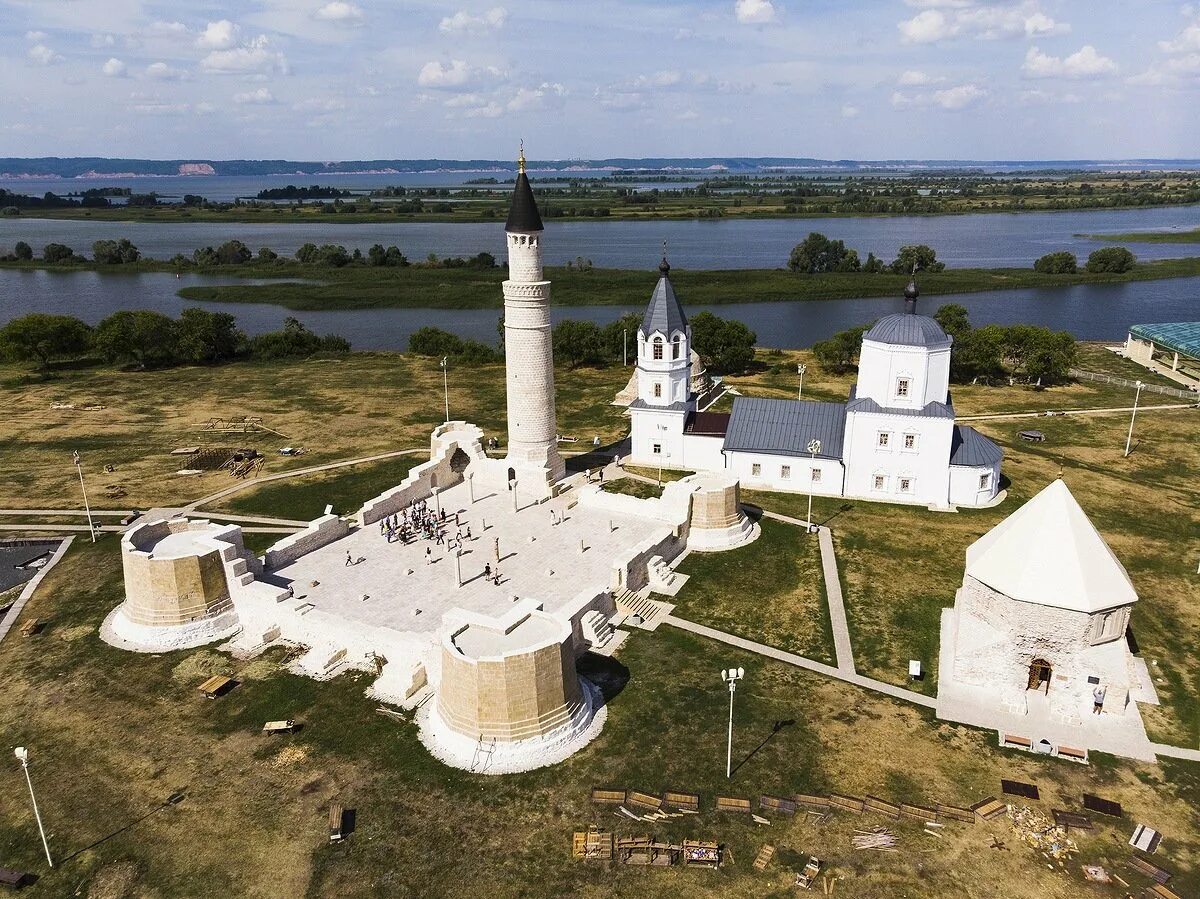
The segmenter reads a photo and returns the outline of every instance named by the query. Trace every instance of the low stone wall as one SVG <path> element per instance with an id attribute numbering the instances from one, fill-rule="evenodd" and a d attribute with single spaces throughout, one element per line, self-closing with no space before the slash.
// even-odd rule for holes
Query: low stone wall
<path id="1" fill-rule="evenodd" d="M 682 552 L 686 545 L 686 538 L 679 533 L 671 532 L 658 537 L 651 537 L 639 544 L 623 558 L 619 557 L 613 561 L 613 589 L 619 592 L 626 589 L 635 592 L 649 583 L 648 565 L 651 559 L 657 556 L 669 563 Z"/>
<path id="2" fill-rule="evenodd" d="M 346 536 L 350 531 L 350 524 L 332 513 L 315 519 L 302 531 L 289 535 L 276 543 L 267 550 L 264 556 L 264 569 L 273 570 L 295 561 L 302 556 Z"/>

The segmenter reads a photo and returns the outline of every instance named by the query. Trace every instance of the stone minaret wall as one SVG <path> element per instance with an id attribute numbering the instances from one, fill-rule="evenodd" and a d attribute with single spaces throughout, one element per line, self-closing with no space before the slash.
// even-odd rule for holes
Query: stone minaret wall
<path id="1" fill-rule="evenodd" d="M 518 479 L 534 470 L 544 470 L 548 482 L 557 481 L 565 472 L 565 466 L 557 451 L 554 375 L 549 308 L 550 282 L 543 279 L 541 232 L 507 232 L 509 279 L 503 283 L 508 425 L 508 463 L 517 470 Z"/>

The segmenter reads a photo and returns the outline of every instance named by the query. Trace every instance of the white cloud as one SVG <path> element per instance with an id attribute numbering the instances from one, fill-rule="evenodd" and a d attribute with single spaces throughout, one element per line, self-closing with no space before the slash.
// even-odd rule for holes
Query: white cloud
<path id="1" fill-rule="evenodd" d="M 508 13 L 504 7 L 494 7 L 477 16 L 463 10 L 458 11 L 454 15 L 443 18 L 439 24 L 439 30 L 446 33 L 484 32 L 503 28 L 507 21 Z"/>
<path id="2" fill-rule="evenodd" d="M 269 89 L 264 86 L 252 91 L 237 93 L 232 98 L 234 103 L 241 105 L 271 105 L 277 102 L 275 98 Z"/>
<path id="3" fill-rule="evenodd" d="M 210 52 L 200 63 L 201 68 L 207 72 L 219 74 L 247 74 L 276 72 L 287 75 L 290 71 L 287 60 L 283 53 L 273 49 L 270 39 L 264 35 L 259 35 L 249 42 L 238 47 Z"/>
<path id="4" fill-rule="evenodd" d="M 521 87 L 507 105 L 508 110 L 516 112 L 534 109 L 540 109 L 557 104 L 567 93 L 567 89 L 560 83 L 543 82 L 536 88 L 532 89 Z"/>
<path id="5" fill-rule="evenodd" d="M 937 9 L 929 9 L 919 13 L 911 19 L 902 22 L 898 24 L 902 39 L 907 42 L 914 43 L 931 43 L 950 37 L 957 33 L 957 28 L 944 13 Z"/>
<path id="6" fill-rule="evenodd" d="M 1024 29 L 1026 37 L 1050 36 L 1070 32 L 1070 26 L 1065 23 L 1059 23 L 1043 13 L 1037 12 L 1025 19 L 1024 24 Z"/>
<path id="7" fill-rule="evenodd" d="M 101 70 L 104 75 L 110 77 L 124 77 L 128 71 L 125 63 L 119 59 L 115 58 L 109 58 L 103 65 Z"/>
<path id="8" fill-rule="evenodd" d="M 147 77 L 157 80 L 168 81 L 172 81 L 183 80 L 187 74 L 184 70 L 173 67 L 164 62 L 159 61 L 151 64 L 146 67 L 145 73 Z"/>
<path id="9" fill-rule="evenodd" d="M 1155 64 L 1143 72 L 1129 78 L 1128 84 L 1143 86 L 1176 86 L 1183 82 L 1200 77 L 1200 52 L 1167 59 Z"/>
<path id="10" fill-rule="evenodd" d="M 151 25 L 149 30 L 153 33 L 166 36 L 180 36 L 187 34 L 187 28 L 183 23 L 176 21 L 169 22 L 165 21 L 156 21 Z"/>
<path id="11" fill-rule="evenodd" d="M 59 54 L 47 46 L 39 43 L 29 49 L 27 53 L 27 57 L 31 63 L 42 66 L 47 66 L 59 63 L 63 61 L 63 57 Z"/>
<path id="12" fill-rule="evenodd" d="M 114 35 L 105 33 L 92 34 L 89 42 L 91 47 L 99 49 L 115 46 L 116 42 L 116 38 Z"/>
<path id="13" fill-rule="evenodd" d="M 1200 51 L 1200 22 L 1191 23 L 1175 40 L 1165 41 L 1160 41 L 1158 46 L 1163 52 L 1173 54 Z"/>
<path id="14" fill-rule="evenodd" d="M 39 43 L 46 40 L 48 36 L 46 32 L 40 31 L 27 31 L 25 34 L 25 40 Z"/>
<path id="15" fill-rule="evenodd" d="M 976 85 L 968 83 L 951 88 L 935 91 L 932 98 L 936 104 L 947 110 L 959 110 L 975 104 L 984 98 L 987 92 Z"/>
<path id="16" fill-rule="evenodd" d="M 418 75 L 418 84 L 423 87 L 438 88 L 450 88 L 463 86 L 473 79 L 473 68 L 463 60 L 452 60 L 448 63 L 430 61 L 423 66 Z"/>
<path id="17" fill-rule="evenodd" d="M 922 7 L 922 12 L 897 24 L 904 41 L 911 43 L 932 43 L 956 37 L 970 37 L 980 39 L 1001 39 L 1042 37 L 1067 33 L 1071 29 L 1068 24 L 1059 22 L 1040 10 L 1035 0 L 1026 0 L 1020 3 L 918 2 L 909 5 Z"/>
<path id="18" fill-rule="evenodd" d="M 214 113 L 217 111 L 216 105 L 208 101 L 201 101 L 195 105 L 195 113 L 202 115 L 206 115 Z"/>
<path id="19" fill-rule="evenodd" d="M 364 17 L 363 10 L 353 3 L 342 0 L 333 0 L 316 10 L 314 17 L 320 20 L 341 23 L 357 23 L 362 21 Z"/>
<path id="20" fill-rule="evenodd" d="M 936 76 L 932 76 L 923 71 L 917 70 L 907 70 L 901 74 L 897 82 L 901 86 L 925 86 L 934 84 L 946 80 L 942 77 Z"/>
<path id="21" fill-rule="evenodd" d="M 846 119 L 851 119 L 857 117 L 860 113 L 859 107 L 850 104 L 842 105 L 841 112 L 841 116 Z"/>
<path id="22" fill-rule="evenodd" d="M 1064 58 L 1051 56 L 1042 52 L 1036 47 L 1029 47 L 1022 70 L 1025 76 L 1031 78 L 1060 78 L 1073 79 L 1099 77 L 1114 73 L 1117 69 L 1116 63 L 1111 59 L 1100 55 L 1092 45 L 1085 45 L 1079 51 Z"/>
<path id="23" fill-rule="evenodd" d="M 204 31 L 197 38 L 195 42 L 197 47 L 213 50 L 223 50 L 231 48 L 237 44 L 240 30 L 239 26 L 227 19 L 208 22 Z"/>
<path id="24" fill-rule="evenodd" d="M 178 115 L 187 112 L 190 104 L 184 103 L 171 103 L 163 101 L 152 100 L 135 104 L 130 108 L 137 113 L 147 115 Z"/>
<path id="25" fill-rule="evenodd" d="M 647 75 L 639 75 L 630 82 L 628 86 L 633 89 L 662 88 L 677 85 L 683 80 L 680 72 L 675 70 L 665 70 Z"/>
<path id="26" fill-rule="evenodd" d="M 777 12 L 771 0 L 736 0 L 734 10 L 737 21 L 743 24 L 759 24 L 771 22 L 775 19 Z"/>

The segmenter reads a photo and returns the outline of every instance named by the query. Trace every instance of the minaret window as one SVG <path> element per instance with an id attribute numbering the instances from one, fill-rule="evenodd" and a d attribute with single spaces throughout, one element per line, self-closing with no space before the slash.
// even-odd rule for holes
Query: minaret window
<path id="1" fill-rule="evenodd" d="M 662 338 L 656 337 L 653 342 L 653 360 L 662 360 L 664 357 L 664 350 Z"/>
<path id="2" fill-rule="evenodd" d="M 897 380 L 896 393 L 897 397 L 905 398 L 909 396 L 910 379 L 906 378 L 901 378 Z"/>
<path id="3" fill-rule="evenodd" d="M 654 385 L 653 393 L 655 398 L 662 398 L 662 384 L 657 382 Z"/>

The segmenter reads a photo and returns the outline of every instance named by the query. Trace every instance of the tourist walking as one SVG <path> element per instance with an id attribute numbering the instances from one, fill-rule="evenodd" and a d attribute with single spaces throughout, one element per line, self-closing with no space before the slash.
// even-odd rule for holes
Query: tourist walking
<path id="1" fill-rule="evenodd" d="M 1106 688 L 1098 685 L 1093 692 L 1093 714 L 1097 715 L 1101 715 L 1106 693 Z"/>
<path id="2" fill-rule="evenodd" d="M 345 563 L 346 568 L 354 564 L 351 554 L 347 552 Z"/>

